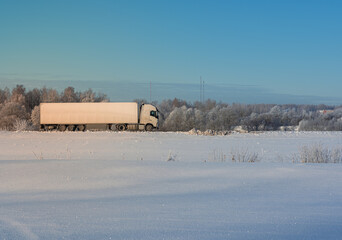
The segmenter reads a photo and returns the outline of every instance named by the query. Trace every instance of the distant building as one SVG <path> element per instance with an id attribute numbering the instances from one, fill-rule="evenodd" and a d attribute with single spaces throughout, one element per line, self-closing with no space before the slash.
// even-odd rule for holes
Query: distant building
<path id="1" fill-rule="evenodd" d="M 323 114 L 327 114 L 332 113 L 335 111 L 333 110 L 319 110 L 319 113 Z"/>

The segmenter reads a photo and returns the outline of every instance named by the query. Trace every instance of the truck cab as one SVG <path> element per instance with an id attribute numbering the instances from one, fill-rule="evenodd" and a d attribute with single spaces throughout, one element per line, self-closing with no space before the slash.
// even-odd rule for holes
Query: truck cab
<path id="1" fill-rule="evenodd" d="M 159 126 L 159 114 L 158 109 L 154 106 L 150 104 L 142 104 L 140 108 L 140 121 L 139 123 L 145 126 L 146 127 L 144 127 L 146 131 L 150 131 L 154 128 L 158 128 Z"/>

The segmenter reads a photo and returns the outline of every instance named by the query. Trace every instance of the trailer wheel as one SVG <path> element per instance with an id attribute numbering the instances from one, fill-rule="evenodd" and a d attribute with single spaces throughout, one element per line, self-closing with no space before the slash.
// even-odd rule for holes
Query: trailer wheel
<path id="1" fill-rule="evenodd" d="M 78 125 L 76 129 L 79 131 L 85 131 L 85 125 Z"/>
<path id="2" fill-rule="evenodd" d="M 120 124 L 116 125 L 116 127 L 118 131 L 122 131 L 126 130 L 126 126 L 123 124 Z"/>
<path id="3" fill-rule="evenodd" d="M 57 129 L 57 125 L 43 125 L 43 130 L 46 131 L 51 131 Z"/>
<path id="4" fill-rule="evenodd" d="M 75 130 L 75 126 L 73 125 L 68 125 L 67 129 L 69 130 L 67 131 L 74 131 Z"/>
<path id="5" fill-rule="evenodd" d="M 58 128 L 59 131 L 65 131 L 66 129 L 66 125 L 59 125 Z"/>
<path id="6" fill-rule="evenodd" d="M 153 130 L 153 126 L 151 124 L 147 124 L 145 127 L 145 130 L 148 131 L 152 131 Z"/>

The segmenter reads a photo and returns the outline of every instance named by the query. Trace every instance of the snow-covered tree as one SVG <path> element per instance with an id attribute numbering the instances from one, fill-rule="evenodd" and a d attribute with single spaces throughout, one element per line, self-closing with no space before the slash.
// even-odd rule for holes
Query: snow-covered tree
<path id="1" fill-rule="evenodd" d="M 39 126 L 40 122 L 40 106 L 35 106 L 31 113 L 31 120 L 33 125 L 35 126 Z"/>
<path id="2" fill-rule="evenodd" d="M 17 85 L 15 86 L 17 87 L 13 88 L 10 101 L 13 102 L 20 103 L 18 104 L 24 105 L 25 103 L 25 92 L 26 90 L 23 85 Z"/>
<path id="3" fill-rule="evenodd" d="M 25 106 L 17 102 L 8 102 L 1 108 L 0 115 L 0 129 L 4 129 L 13 130 L 13 127 L 16 120 L 18 120 L 22 119 L 27 120 L 29 116 L 26 111 Z"/>

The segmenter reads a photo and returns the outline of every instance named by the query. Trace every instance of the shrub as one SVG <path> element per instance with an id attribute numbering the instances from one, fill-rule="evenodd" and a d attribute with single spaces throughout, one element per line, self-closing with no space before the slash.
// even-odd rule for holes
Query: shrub
<path id="1" fill-rule="evenodd" d="M 28 115 L 24 106 L 19 103 L 15 102 L 9 102 L 4 105 L 0 112 L 0 129 L 13 130 L 14 130 L 14 125 L 16 121 L 21 119 L 26 120 L 28 119 Z"/>
<path id="2" fill-rule="evenodd" d="M 342 149 L 340 148 L 331 149 L 327 147 L 325 147 L 321 144 L 315 144 L 311 146 L 304 146 L 300 149 L 299 156 L 299 161 L 302 163 L 342 163 Z M 297 158 L 296 156 L 294 161 L 298 162 L 298 156 Z"/>
<path id="3" fill-rule="evenodd" d="M 259 156 L 257 153 L 248 152 L 250 151 L 246 148 L 247 149 L 236 149 L 232 151 L 231 152 L 231 158 L 232 162 L 248 162 L 253 163 L 251 162 L 256 162 L 260 161 Z"/>
<path id="4" fill-rule="evenodd" d="M 32 127 L 29 121 L 24 119 L 16 119 L 16 120 L 13 125 L 13 130 L 18 132 L 23 131 L 32 130 Z"/>

